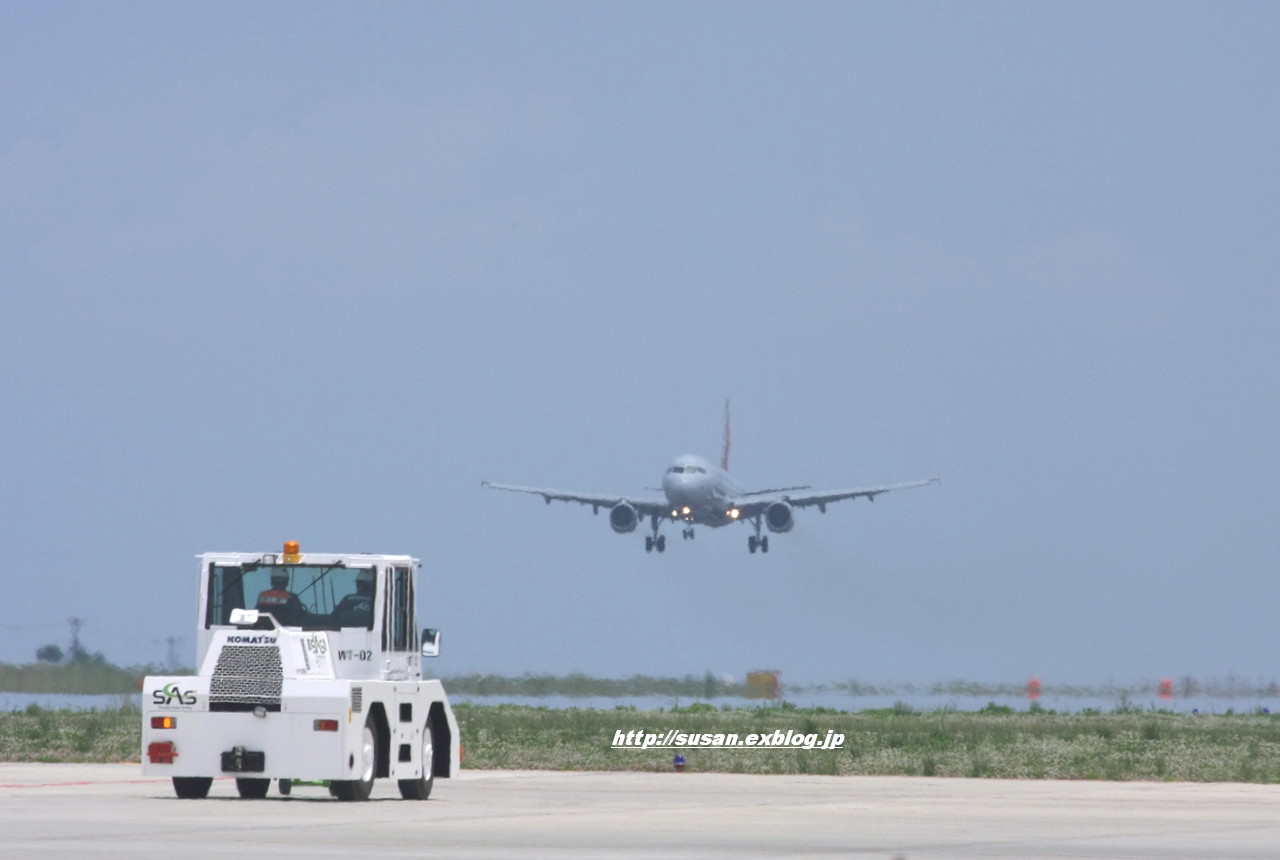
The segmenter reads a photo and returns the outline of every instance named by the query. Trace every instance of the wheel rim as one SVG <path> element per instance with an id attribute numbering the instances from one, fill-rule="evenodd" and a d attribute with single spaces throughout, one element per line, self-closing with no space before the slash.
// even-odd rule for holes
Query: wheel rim
<path id="1" fill-rule="evenodd" d="M 373 731 L 370 727 L 366 726 L 363 731 L 362 746 L 362 764 L 361 781 L 367 783 L 373 780 L 375 765 L 375 741 Z"/>

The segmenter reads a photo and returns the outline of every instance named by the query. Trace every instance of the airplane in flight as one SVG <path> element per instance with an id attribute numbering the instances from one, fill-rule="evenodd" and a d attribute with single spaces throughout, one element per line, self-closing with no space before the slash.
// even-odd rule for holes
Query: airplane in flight
<path id="1" fill-rule="evenodd" d="M 924 486 L 938 482 L 938 478 L 846 490 L 812 491 L 808 485 L 744 491 L 728 475 L 729 443 L 729 405 L 726 401 L 722 455 L 720 468 L 700 456 L 688 454 L 677 457 L 662 478 L 662 496 L 627 496 L 572 492 L 548 488 L 528 487 L 482 481 L 482 485 L 493 489 L 541 495 L 548 505 L 553 501 L 574 502 L 591 506 L 597 515 L 601 508 L 608 509 L 610 525 L 615 532 L 622 534 L 633 532 L 642 519 L 648 518 L 652 534 L 645 537 L 645 552 L 665 552 L 665 535 L 659 533 L 660 526 L 667 520 L 683 523 L 682 538 L 694 539 L 694 525 L 716 528 L 739 522 L 751 523 L 755 533 L 748 538 L 749 553 L 769 551 L 769 537 L 761 533 L 764 527 L 774 533 L 788 533 L 794 526 L 793 510 L 815 506 L 824 514 L 828 505 L 842 500 L 864 497 L 873 502 L 877 495 L 894 490 Z"/>

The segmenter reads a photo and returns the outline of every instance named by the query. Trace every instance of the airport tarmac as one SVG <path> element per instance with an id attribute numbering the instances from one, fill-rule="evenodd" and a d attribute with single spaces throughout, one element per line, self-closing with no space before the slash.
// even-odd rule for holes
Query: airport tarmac
<path id="1" fill-rule="evenodd" d="M 0 764 L 0 856 L 34 858 L 424 857 L 596 858 L 657 856 L 695 858 L 749 857 L 968 858 L 1270 858 L 1280 856 L 1280 785 L 976 780 L 896 777 L 841 777 L 663 773 L 466 771 L 456 780 L 439 780 L 427 803 L 401 801 L 393 784 L 380 780 L 369 803 L 340 803 L 320 787 L 297 787 L 287 799 L 272 791 L 266 800 L 239 800 L 232 780 L 216 780 L 208 800 L 176 800 L 168 780 L 141 777 L 138 765 Z"/>

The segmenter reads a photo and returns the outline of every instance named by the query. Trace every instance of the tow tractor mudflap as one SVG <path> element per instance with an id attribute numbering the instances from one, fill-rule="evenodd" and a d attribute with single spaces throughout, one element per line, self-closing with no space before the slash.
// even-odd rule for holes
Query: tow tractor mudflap
<path id="1" fill-rule="evenodd" d="M 221 752 L 221 768 L 224 773 L 261 773 L 265 771 L 265 752 L 246 750 L 243 746 L 238 746 L 229 751 Z"/>

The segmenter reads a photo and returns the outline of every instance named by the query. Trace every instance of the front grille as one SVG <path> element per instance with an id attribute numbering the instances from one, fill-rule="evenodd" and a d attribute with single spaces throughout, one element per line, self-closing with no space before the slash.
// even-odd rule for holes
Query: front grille
<path id="1" fill-rule="evenodd" d="M 220 653 L 211 679 L 209 700 L 211 710 L 229 710 L 250 709 L 258 704 L 273 710 L 279 710 L 283 672 L 280 651 L 276 646 L 253 646 L 225 645 Z"/>

